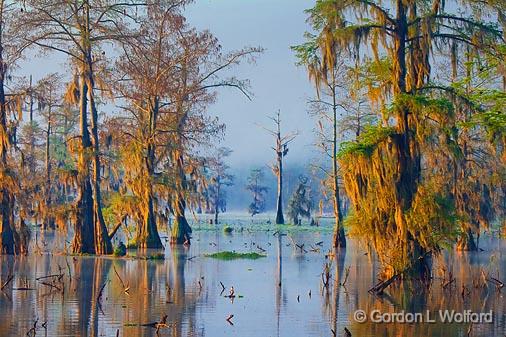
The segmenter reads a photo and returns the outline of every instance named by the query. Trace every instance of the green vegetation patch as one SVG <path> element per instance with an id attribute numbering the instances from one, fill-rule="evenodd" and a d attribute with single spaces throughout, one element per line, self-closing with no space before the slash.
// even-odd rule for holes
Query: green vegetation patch
<path id="1" fill-rule="evenodd" d="M 333 226 L 327 224 L 323 224 L 319 226 L 302 225 L 288 224 L 280 225 L 264 223 L 259 223 L 257 224 L 248 224 L 242 225 L 236 224 L 232 225 L 228 225 L 222 229 L 224 233 L 228 233 L 229 229 L 225 230 L 226 227 L 232 228 L 234 233 L 238 233 L 269 232 L 284 231 L 282 232 L 309 232 L 322 233 L 333 232 Z M 205 223 L 199 223 L 191 228 L 195 231 L 207 231 L 211 232 L 219 230 L 220 228 L 214 225 L 210 225 Z M 333 219 L 332 222 L 333 225 Z"/>
<path id="2" fill-rule="evenodd" d="M 223 228 L 223 232 L 229 234 L 233 232 L 233 227 L 226 225 Z"/>
<path id="3" fill-rule="evenodd" d="M 119 246 L 114 247 L 114 253 L 113 251 L 114 256 L 118 257 L 125 256 L 127 252 L 127 247 L 122 243 L 124 242 L 121 242 L 117 245 Z"/>
<path id="4" fill-rule="evenodd" d="M 337 157 L 341 159 L 349 155 L 359 155 L 370 156 L 379 144 L 395 133 L 395 129 L 391 127 L 375 126 L 371 126 L 366 128 L 364 132 L 358 137 L 357 141 L 343 142 L 340 147 Z"/>
<path id="5" fill-rule="evenodd" d="M 205 254 L 204 256 L 222 260 L 248 259 L 256 260 L 257 259 L 264 257 L 266 257 L 266 255 L 257 253 L 256 252 L 244 253 L 240 253 L 233 251 L 221 251 L 223 252 L 219 252 L 210 254 Z"/>

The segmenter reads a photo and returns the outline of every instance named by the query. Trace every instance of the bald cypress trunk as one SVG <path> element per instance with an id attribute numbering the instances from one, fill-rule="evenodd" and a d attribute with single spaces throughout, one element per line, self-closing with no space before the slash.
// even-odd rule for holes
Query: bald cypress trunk
<path id="1" fill-rule="evenodd" d="M 192 230 L 185 216 L 186 202 L 184 196 L 184 192 L 186 189 L 186 179 L 184 171 L 184 162 L 183 157 L 179 150 L 173 150 L 173 161 L 176 166 L 176 173 L 177 185 L 172 207 L 175 219 L 174 223 L 172 227 L 171 240 L 171 244 L 190 244 Z"/>
<path id="2" fill-rule="evenodd" d="M 50 228 L 54 230 L 55 226 L 54 217 L 50 210 L 51 204 L 52 203 L 51 196 L 51 172 L 50 149 L 50 137 L 52 126 L 51 120 L 52 118 L 52 109 L 50 104 L 48 109 L 48 123 L 46 133 L 45 156 L 46 181 L 45 192 L 45 217 L 43 226 L 46 229 Z"/>
<path id="3" fill-rule="evenodd" d="M 90 182 L 89 159 L 93 150 L 89 134 L 87 117 L 88 93 L 88 87 L 84 73 L 80 77 L 80 123 L 81 141 L 78 158 L 77 189 L 78 193 L 76 205 L 77 210 L 74 235 L 72 246 L 72 252 L 75 254 L 95 254 L 94 233 L 94 225 L 92 187 Z"/>
<path id="4" fill-rule="evenodd" d="M 337 109 L 336 92 L 334 72 L 332 73 L 333 85 L 332 89 L 333 105 L 333 126 L 332 149 L 332 181 L 333 203 L 335 222 L 333 241 L 333 247 L 336 248 L 346 247 L 346 241 L 343 223 L 343 216 L 342 212 L 339 192 L 338 175 L 337 150 Z"/>
<path id="5" fill-rule="evenodd" d="M 430 256 L 421 246 L 416 235 L 412 235 L 407 228 L 406 212 L 411 208 L 414 196 L 416 192 L 421 172 L 419 147 L 413 136 L 416 132 L 409 122 L 409 110 L 405 105 L 397 108 L 397 133 L 393 140 L 397 156 L 396 192 L 395 215 L 395 224 L 401 235 L 403 243 L 403 255 L 408 264 L 406 274 L 415 277 L 425 277 L 430 275 Z M 395 35 L 395 50 L 394 69 L 397 83 L 394 90 L 396 95 L 407 95 L 406 77 L 407 73 L 406 52 L 408 34 L 407 15 L 407 6 L 403 0 L 397 0 L 397 11 Z M 413 80 L 417 77 L 415 73 L 410 75 Z"/>
<path id="6" fill-rule="evenodd" d="M 7 119 L 7 112 L 5 90 L 5 80 L 6 70 L 3 66 L 0 69 L 0 178 L 0 244 L 1 254 L 14 254 L 14 240 L 13 231 L 14 227 L 13 218 L 13 205 L 14 197 L 8 186 L 6 186 L 7 176 L 10 175 L 7 164 L 8 138 Z M 3 42 L 2 40 L 4 27 L 2 18 L 0 16 L 0 65 L 4 65 L 3 48 Z M 2 17 L 4 13 L 4 4 L 2 1 L 0 11 Z"/>
<path id="7" fill-rule="evenodd" d="M 216 188 L 216 192 L 214 204 L 214 224 L 218 224 L 219 209 L 220 197 L 220 189 L 221 191 L 220 182 L 219 177 L 217 183 Z"/>
<path id="8" fill-rule="evenodd" d="M 282 150 L 280 145 L 278 146 L 277 157 L 277 164 L 278 168 L 277 181 L 277 193 L 276 224 L 284 224 L 283 207 L 282 200 L 283 178 L 283 168 L 282 157 L 283 155 Z M 278 140 L 280 136 L 278 132 Z M 280 143 L 280 141 L 277 142 Z"/>
<path id="9" fill-rule="evenodd" d="M 93 209 L 95 233 L 95 246 L 96 254 L 110 254 L 113 252 L 111 240 L 110 240 L 103 216 L 102 212 L 101 197 L 101 173 L 100 152 L 98 130 L 98 115 L 94 98 L 93 87 L 93 74 L 91 69 L 88 75 L 91 87 L 89 91 L 91 112 L 93 147 L 93 187 L 94 196 Z M 91 62 L 89 66 L 91 67 Z"/>
<path id="10" fill-rule="evenodd" d="M 137 235 L 137 243 L 139 248 L 145 248 L 162 249 L 163 247 L 157 228 L 156 218 L 156 214 L 154 210 L 154 200 L 152 184 L 153 184 L 152 179 L 155 174 L 155 145 L 148 141 L 147 152 L 145 162 L 145 166 L 143 169 L 145 176 L 144 196 L 142 196 L 143 203 L 143 207 L 142 211 L 144 214 L 143 222 L 138 226 Z M 158 112 L 158 100 L 155 100 L 154 107 L 151 109 L 149 118 L 150 118 L 149 124 L 150 136 L 154 134 L 156 129 L 156 123 Z"/>

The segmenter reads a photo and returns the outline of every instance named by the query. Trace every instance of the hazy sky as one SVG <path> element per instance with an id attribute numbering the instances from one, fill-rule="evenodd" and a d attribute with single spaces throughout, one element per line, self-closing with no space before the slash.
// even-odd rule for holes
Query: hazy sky
<path id="1" fill-rule="evenodd" d="M 260 46 L 266 49 L 259 57 L 255 65 L 244 63 L 237 68 L 236 77 L 249 79 L 254 97 L 250 102 L 237 91 L 230 89 L 220 90 L 217 102 L 209 110 L 217 115 L 227 126 L 225 139 L 222 144 L 235 150 L 229 161 L 232 166 L 243 166 L 262 165 L 273 158 L 272 137 L 255 124 L 270 125 L 267 116 L 272 115 L 279 109 L 281 110 L 284 131 L 299 130 L 302 134 L 294 141 L 286 160 L 287 164 L 309 158 L 314 149 L 310 144 L 313 139 L 312 130 L 314 123 L 307 115 L 307 99 L 315 92 L 308 81 L 305 69 L 295 66 L 296 59 L 289 46 L 302 43 L 304 32 L 308 30 L 304 10 L 312 6 L 315 1 L 307 0 L 198 0 L 185 11 L 190 24 L 200 29 L 209 29 L 220 41 L 225 52 L 247 46 Z"/>

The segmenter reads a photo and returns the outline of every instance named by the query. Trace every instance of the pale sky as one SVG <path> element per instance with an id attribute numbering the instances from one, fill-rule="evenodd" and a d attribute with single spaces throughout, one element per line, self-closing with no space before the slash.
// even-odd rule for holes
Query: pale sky
<path id="1" fill-rule="evenodd" d="M 315 1 L 307 0 L 198 0 L 187 8 L 186 15 L 191 24 L 199 29 L 209 29 L 220 41 L 225 52 L 247 46 L 260 46 L 266 49 L 259 57 L 255 65 L 243 64 L 237 68 L 236 77 L 247 78 L 251 81 L 251 89 L 254 94 L 253 100 L 249 101 L 237 91 L 229 89 L 220 90 L 217 102 L 210 108 L 210 112 L 217 115 L 227 126 L 226 135 L 222 145 L 232 148 L 234 152 L 229 161 L 232 167 L 260 165 L 272 160 L 274 154 L 271 148 L 273 138 L 255 124 L 270 125 L 267 116 L 272 115 L 279 109 L 281 110 L 284 131 L 299 130 L 300 134 L 292 144 L 286 163 L 309 159 L 316 149 L 310 145 L 314 138 L 312 132 L 314 123 L 307 115 L 307 101 L 314 93 L 304 69 L 295 65 L 296 60 L 289 46 L 303 43 L 303 33 L 308 30 L 304 10 L 313 6 Z"/>

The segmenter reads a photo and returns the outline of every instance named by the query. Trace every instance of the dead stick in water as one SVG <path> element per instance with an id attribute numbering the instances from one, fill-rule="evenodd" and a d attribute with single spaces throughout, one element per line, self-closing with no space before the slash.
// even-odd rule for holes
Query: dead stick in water
<path id="1" fill-rule="evenodd" d="M 385 289 L 392 283 L 396 280 L 397 280 L 400 275 L 401 274 L 397 274 L 388 279 L 380 282 L 370 289 L 368 291 L 369 293 L 382 294 L 384 290 Z"/>
<path id="2" fill-rule="evenodd" d="M 13 275 L 9 275 L 7 281 L 1 286 L 0 290 L 2 290 L 12 281 L 14 277 Z"/>
<path id="3" fill-rule="evenodd" d="M 341 284 L 341 286 L 345 287 L 347 281 L 349 276 L 350 271 L 350 267 L 347 267 L 345 270 L 345 276 L 344 280 Z"/>
<path id="4" fill-rule="evenodd" d="M 97 304 L 98 302 L 99 306 L 101 306 L 101 302 L 103 291 L 105 287 L 107 284 L 108 280 L 106 280 L 102 286 L 99 291 L 99 293 L 97 297 Z"/>
<path id="5" fill-rule="evenodd" d="M 44 279 L 56 277 L 58 277 L 61 275 L 59 274 L 53 274 L 49 275 L 38 277 L 35 279 L 38 281 Z"/>
<path id="6" fill-rule="evenodd" d="M 300 249 L 301 251 L 302 252 L 307 253 L 307 250 L 304 249 L 304 244 L 299 245 L 297 244 L 296 243 L 296 247 Z"/>
<path id="7" fill-rule="evenodd" d="M 113 268 L 113 269 L 116 275 L 120 281 L 120 283 L 121 283 L 125 293 L 128 294 L 129 294 L 129 291 L 130 287 L 126 285 L 125 284 L 116 269 L 114 265 Z"/>
<path id="8" fill-rule="evenodd" d="M 504 283 L 501 281 L 493 277 L 489 277 L 491 278 L 486 280 L 492 283 L 499 289 L 503 288 L 504 287 Z"/>
<path id="9" fill-rule="evenodd" d="M 62 291 L 63 290 L 59 287 L 53 284 L 52 284 L 45 282 L 41 282 L 41 284 L 42 284 L 49 287 L 57 289 L 58 291 Z"/>

